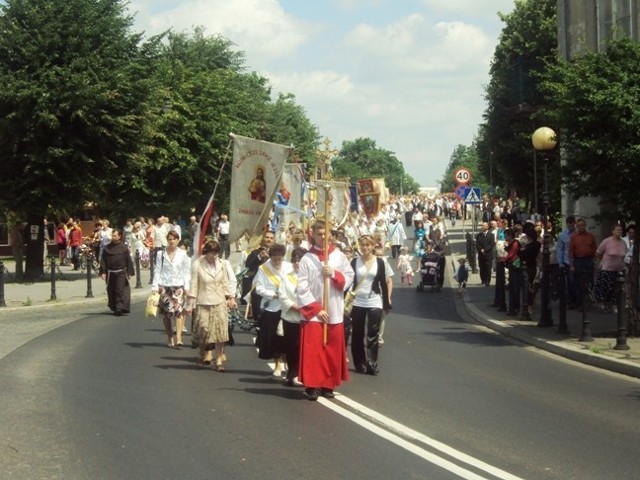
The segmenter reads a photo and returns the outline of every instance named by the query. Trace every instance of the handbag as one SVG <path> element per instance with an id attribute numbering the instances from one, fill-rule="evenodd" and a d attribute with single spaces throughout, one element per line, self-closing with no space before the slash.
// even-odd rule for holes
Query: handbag
<path id="1" fill-rule="evenodd" d="M 153 292 L 148 298 L 146 303 L 145 314 L 146 318 L 156 317 L 158 310 L 158 305 L 160 298 L 160 292 Z"/>
<path id="2" fill-rule="evenodd" d="M 354 290 L 353 289 L 349 289 L 346 294 L 345 296 L 344 311 L 346 315 L 350 316 L 353 307 L 353 303 L 356 295 Z"/>

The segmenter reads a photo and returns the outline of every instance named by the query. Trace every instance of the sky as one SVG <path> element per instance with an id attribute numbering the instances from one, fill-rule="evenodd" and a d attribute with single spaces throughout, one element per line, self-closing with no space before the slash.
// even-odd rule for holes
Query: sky
<path id="1" fill-rule="evenodd" d="M 203 26 L 207 35 L 220 34 L 232 41 L 245 54 L 247 69 L 270 79 L 274 99 L 280 93 L 292 93 L 322 137 L 331 140 L 331 148 L 340 148 L 343 142 L 365 137 L 375 140 L 377 147 L 393 152 L 403 164 L 406 172 L 423 187 L 438 186 L 455 147 L 472 143 L 485 110 L 484 89 L 488 83 L 491 59 L 503 25 L 496 12 L 508 13 L 513 10 L 515 0 L 130 0 L 130 13 L 135 15 L 134 29 L 152 35 L 170 28 L 178 32 L 191 32 L 195 26 Z"/>

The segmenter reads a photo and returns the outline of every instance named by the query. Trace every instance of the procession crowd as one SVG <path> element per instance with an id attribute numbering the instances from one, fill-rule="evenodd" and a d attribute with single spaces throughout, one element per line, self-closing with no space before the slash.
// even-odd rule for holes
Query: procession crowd
<path id="1" fill-rule="evenodd" d="M 259 358 L 274 361 L 274 377 L 283 377 L 287 386 L 304 385 L 307 398 L 314 401 L 320 396 L 332 398 L 334 389 L 349 377 L 347 350 L 349 346 L 354 370 L 360 374 L 379 375 L 379 351 L 384 342 L 384 321 L 392 306 L 394 268 L 400 272 L 402 284 L 411 285 L 415 267 L 420 271 L 420 260 L 427 251 L 443 250 L 446 237 L 442 218 L 454 206 L 443 197 L 432 199 L 417 196 L 394 198 L 373 214 L 351 212 L 344 225 L 326 227 L 324 222 L 311 218 L 307 229 L 270 220 L 256 249 L 237 241 L 234 248 L 241 253 L 238 265 L 230 264 L 229 221 L 226 215 L 213 215 L 200 255 L 194 255 L 190 240 L 194 238 L 198 224 L 194 216 L 186 228 L 163 217 L 154 222 L 148 220 L 128 221 L 123 229 L 111 228 L 105 219 L 97 223 L 91 242 L 100 261 L 100 273 L 107 283 L 109 306 L 116 316 L 130 312 L 129 278 L 133 275 L 133 261 L 145 258 L 147 248 L 152 276 L 151 289 L 158 299 L 158 314 L 162 317 L 169 348 L 183 347 L 182 337 L 186 316 L 192 315 L 192 344 L 199 349 L 195 364 L 200 368 L 211 364 L 217 371 L 224 371 L 227 358 L 225 346 L 229 339 L 229 314 L 245 303 L 245 314 L 258 325 L 256 341 Z M 409 250 L 405 225 L 411 226 L 415 240 Z"/>
<path id="2" fill-rule="evenodd" d="M 284 377 L 285 386 L 304 385 L 307 398 L 333 397 L 335 388 L 349 378 L 348 346 L 356 373 L 378 375 L 380 371 L 379 354 L 383 341 L 385 318 L 392 308 L 394 270 L 399 273 L 401 286 L 414 284 L 414 276 L 425 279 L 426 258 L 443 258 L 448 249 L 444 218 L 453 226 L 458 220 L 475 216 L 481 226 L 474 243 L 481 284 L 489 287 L 492 277 L 508 280 L 509 304 L 496 287 L 495 306 L 517 316 L 520 306 L 520 289 L 529 288 L 528 308 L 532 310 L 542 273 L 541 244 L 548 241 L 552 270 L 567 268 L 570 306 L 578 309 L 585 289 L 594 280 L 596 297 L 602 308 L 612 308 L 616 274 L 629 263 L 635 228 L 627 226 L 625 238 L 620 225 L 598 245 L 583 219 L 566 218 L 566 228 L 556 237 L 551 221 L 544 224 L 536 212 L 521 213 L 518 201 L 492 199 L 470 209 L 454 196 L 394 196 L 376 212 L 351 212 L 344 223 L 327 227 L 323 221 L 310 217 L 308 225 L 285 224 L 272 217 L 266 225 L 259 245 L 252 249 L 244 238 L 229 244 L 229 216 L 214 214 L 204 232 L 205 240 L 201 249 L 192 242 L 200 233 L 197 218 L 170 220 L 166 217 L 129 219 L 122 228 L 111 228 L 108 219 L 96 221 L 93 232 L 82 232 L 77 221 L 60 222 L 55 232 L 61 263 L 68 259 L 77 270 L 81 253 L 88 250 L 100 262 L 100 274 L 107 283 L 108 305 L 117 317 L 130 312 L 130 279 L 134 274 L 135 261 L 151 269 L 151 291 L 163 323 L 169 348 L 183 347 L 186 318 L 191 315 L 191 344 L 198 349 L 196 367 L 212 366 L 221 373 L 227 361 L 225 346 L 230 339 L 229 317 L 245 304 L 244 315 L 258 325 L 256 343 L 259 358 L 275 362 L 274 377 Z M 454 276 L 461 288 L 465 286 L 470 272 L 468 259 L 462 259 Z M 231 247 L 240 254 L 236 265 L 230 263 Z M 521 270 L 526 270 L 526 285 L 522 285 Z M 437 281 L 442 285 L 444 267 Z M 577 281 L 586 275 L 587 283 Z"/>

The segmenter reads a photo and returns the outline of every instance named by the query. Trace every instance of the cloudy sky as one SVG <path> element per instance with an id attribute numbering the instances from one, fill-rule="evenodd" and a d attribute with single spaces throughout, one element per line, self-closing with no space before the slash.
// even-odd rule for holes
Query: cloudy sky
<path id="1" fill-rule="evenodd" d="M 485 107 L 483 92 L 487 83 L 490 61 L 503 25 L 496 12 L 509 13 L 515 0 L 130 0 L 130 11 L 136 15 L 135 29 L 152 35 L 171 27 L 177 31 L 191 31 L 193 26 L 204 26 L 208 35 L 219 33 L 231 40 L 245 53 L 248 67 L 271 80 L 274 93 L 293 93 L 323 137 L 329 137 L 333 147 L 339 148 L 343 141 L 363 137 L 373 138 L 379 147 L 394 152 L 409 174 L 423 186 L 435 186 L 442 177 L 454 148 L 459 144 L 471 145 Z"/>

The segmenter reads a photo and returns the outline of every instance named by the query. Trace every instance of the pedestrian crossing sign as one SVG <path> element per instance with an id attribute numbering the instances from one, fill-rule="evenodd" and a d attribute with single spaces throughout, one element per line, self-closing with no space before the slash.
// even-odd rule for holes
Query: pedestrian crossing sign
<path id="1" fill-rule="evenodd" d="M 481 193 L 480 188 L 477 188 L 473 187 L 475 188 L 470 188 L 468 193 L 464 201 L 468 204 L 477 204 L 481 203 Z"/>

